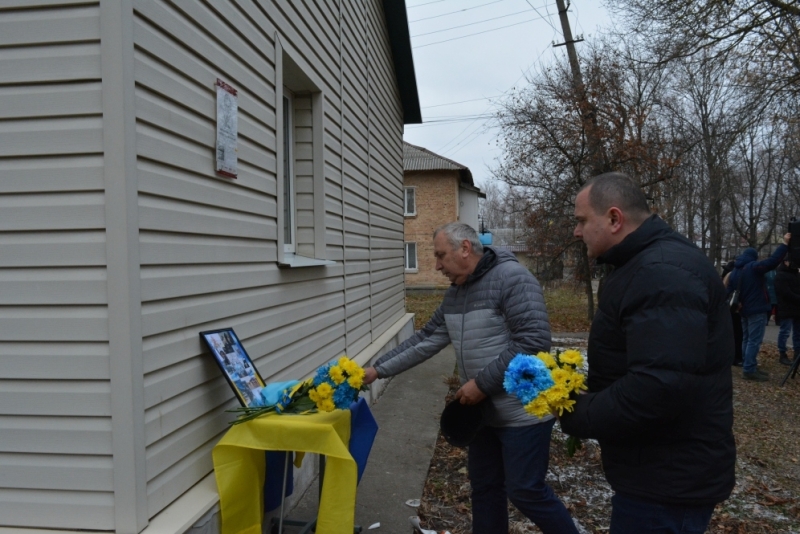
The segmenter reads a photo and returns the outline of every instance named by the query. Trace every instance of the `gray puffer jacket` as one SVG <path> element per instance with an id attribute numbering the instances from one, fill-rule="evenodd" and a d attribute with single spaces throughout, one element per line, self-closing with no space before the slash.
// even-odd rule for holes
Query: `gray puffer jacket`
<path id="1" fill-rule="evenodd" d="M 544 421 L 526 413 L 518 399 L 506 393 L 503 388 L 504 373 L 511 359 L 519 353 L 532 354 L 550 350 L 551 342 L 549 323 L 541 287 L 535 277 L 508 252 L 487 247 L 475 270 L 463 285 L 452 285 L 446 292 L 442 303 L 426 325 L 403 343 L 377 360 L 374 366 L 380 378 L 396 375 L 430 358 L 451 343 L 455 350 L 459 374 L 462 384 L 474 378 L 479 389 L 490 397 L 490 402 L 484 403 L 484 418 L 490 426 L 523 426 Z"/>

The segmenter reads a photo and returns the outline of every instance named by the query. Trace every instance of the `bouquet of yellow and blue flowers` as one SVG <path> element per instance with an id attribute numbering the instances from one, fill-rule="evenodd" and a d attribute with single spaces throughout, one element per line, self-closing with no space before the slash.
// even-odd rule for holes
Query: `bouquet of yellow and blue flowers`
<path id="1" fill-rule="evenodd" d="M 573 412 L 575 401 L 571 395 L 586 389 L 584 374 L 578 370 L 583 368 L 584 361 L 580 352 L 574 349 L 554 353 L 540 352 L 535 356 L 519 354 L 512 359 L 505 373 L 504 387 L 507 392 L 519 398 L 528 413 L 540 418 L 552 414 L 562 415 L 564 411 Z M 570 455 L 582 445 L 577 438 L 569 437 L 567 444 Z"/>
<path id="2" fill-rule="evenodd" d="M 271 401 L 266 386 L 262 392 L 263 399 L 253 405 L 230 410 L 240 415 L 230 424 L 238 424 L 268 413 L 288 414 L 311 413 L 316 411 L 329 412 L 335 409 L 346 409 L 358 399 L 359 392 L 368 389 L 363 383 L 364 369 L 346 356 L 342 357 L 318 368 L 314 376 L 306 380 L 285 382 L 275 385 L 280 389 L 277 401 Z"/>
<path id="3" fill-rule="evenodd" d="M 512 359 L 505 373 L 504 387 L 507 392 L 518 397 L 523 404 L 527 412 L 540 418 L 553 413 L 560 415 L 565 411 L 572 411 L 575 401 L 570 398 L 571 394 L 586 388 L 583 374 L 576 370 L 583 365 L 583 358 L 578 350 L 568 350 L 561 353 L 552 354 L 547 352 L 540 352 L 535 356 L 519 354 Z"/>

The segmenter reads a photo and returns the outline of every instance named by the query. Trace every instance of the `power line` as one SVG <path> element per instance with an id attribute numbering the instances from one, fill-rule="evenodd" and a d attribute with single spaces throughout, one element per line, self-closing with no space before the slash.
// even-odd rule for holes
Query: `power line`
<path id="1" fill-rule="evenodd" d="M 420 109 L 429 109 L 433 108 L 442 107 L 477 101 L 486 100 L 503 96 L 503 94 L 500 94 L 492 96 L 460 101 L 456 102 L 446 103 L 429 106 L 424 106 Z"/>
<path id="2" fill-rule="evenodd" d="M 414 20 L 408 23 L 414 23 L 422 21 L 441 17 L 475 9 L 489 5 L 498 3 L 507 0 L 494 0 L 494 1 L 476 6 L 466 8 L 459 10 L 432 16 Z"/>
<path id="3" fill-rule="evenodd" d="M 446 0 L 435 0 L 433 1 L 413 6 L 407 6 L 407 9 L 411 9 L 428 5 L 433 4 L 439 3 Z"/>
<path id="4" fill-rule="evenodd" d="M 529 10 L 525 10 L 523 11 L 517 12 L 496 17 L 484 19 L 478 21 L 456 26 L 425 33 L 413 35 L 411 36 L 412 38 L 424 36 L 443 32 L 474 25 L 482 23 L 518 15 L 529 12 Z"/>
<path id="5" fill-rule="evenodd" d="M 474 33 L 456 37 L 440 41 L 425 44 L 416 46 L 412 47 L 416 49 L 460 39 L 494 31 L 523 24 L 541 19 L 543 17 L 539 17 L 499 27 Z"/>
<path id="6" fill-rule="evenodd" d="M 494 115 L 490 113 L 481 113 L 483 114 L 460 115 L 449 116 L 433 117 L 425 120 L 424 123 L 432 123 L 455 122 L 459 122 L 469 120 L 476 120 L 493 117 Z"/>
<path id="7" fill-rule="evenodd" d="M 542 17 L 557 33 L 557 30 L 555 26 L 549 20 L 550 15 L 548 12 L 548 18 Z M 526 2 L 535 12 L 541 16 L 541 14 L 536 7 L 535 7 L 531 4 L 530 0 L 526 0 Z M 546 4 L 545 7 L 546 9 Z"/>
<path id="8" fill-rule="evenodd" d="M 449 150 L 448 155 L 454 155 L 474 140 L 481 133 L 481 128 L 485 122 L 478 124 L 478 127 L 472 133 L 468 134 L 462 139 L 456 142 L 477 120 L 477 119 L 466 127 L 439 150 L 436 152 L 444 155 L 445 150 Z M 512 84 L 512 88 L 527 74 L 534 65 L 540 61 L 542 57 L 550 48 L 545 47 L 540 53 L 538 57 L 523 72 L 517 80 Z M 491 106 L 488 106 L 484 113 L 488 112 Z M 502 94 L 507 94 L 511 89 Z M 554 29 L 554 35 L 558 32 Z M 455 142 L 451 149 L 449 147 Z"/>

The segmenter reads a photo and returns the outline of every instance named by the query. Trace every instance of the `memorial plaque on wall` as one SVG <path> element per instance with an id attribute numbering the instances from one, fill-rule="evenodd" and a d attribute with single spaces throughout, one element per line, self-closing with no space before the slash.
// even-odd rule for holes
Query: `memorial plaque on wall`
<path id="1" fill-rule="evenodd" d="M 238 107 L 237 90 L 222 80 L 216 79 L 216 110 L 217 120 L 216 143 L 216 173 L 234 178 L 238 175 L 237 164 L 238 115 Z"/>

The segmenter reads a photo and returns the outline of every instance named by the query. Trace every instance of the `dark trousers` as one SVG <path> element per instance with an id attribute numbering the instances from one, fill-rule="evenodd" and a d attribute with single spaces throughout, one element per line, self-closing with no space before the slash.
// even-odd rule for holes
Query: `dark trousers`
<path id="1" fill-rule="evenodd" d="M 700 534 L 705 533 L 710 521 L 715 505 L 685 506 L 666 505 L 647 502 L 616 494 L 612 498 L 612 512 L 610 528 L 610 534 Z"/>
<path id="2" fill-rule="evenodd" d="M 735 345 L 735 351 L 734 362 L 742 364 L 743 360 L 742 346 L 743 338 L 743 334 L 741 318 L 740 314 L 737 312 L 731 312 L 732 322 L 733 320 L 733 326 Z"/>
<path id="3" fill-rule="evenodd" d="M 550 436 L 555 420 L 546 422 L 522 427 L 484 427 L 470 445 L 468 451 L 468 469 L 472 490 L 473 534 L 506 534 L 508 530 L 508 499 L 522 513 L 537 525 L 544 534 L 579 534 L 566 508 L 545 482 L 549 459 Z"/>

